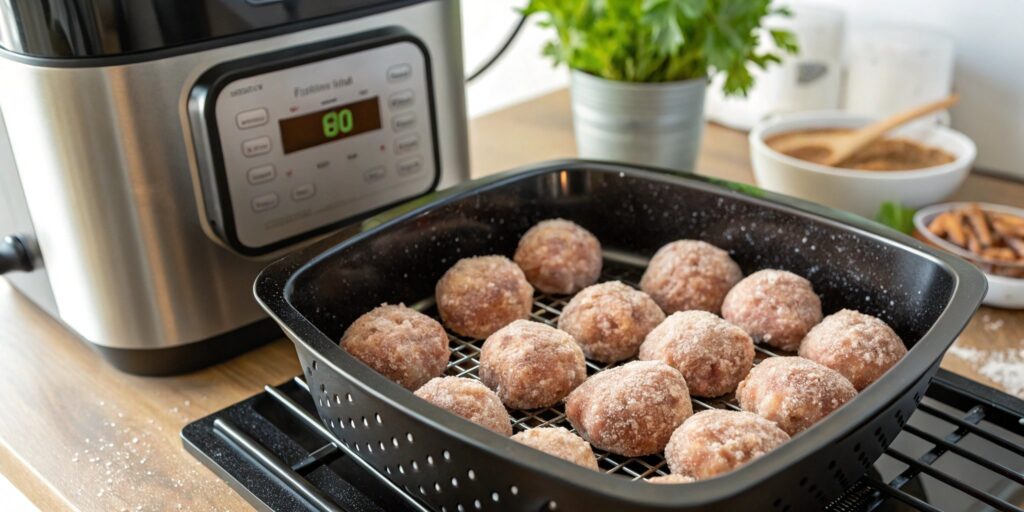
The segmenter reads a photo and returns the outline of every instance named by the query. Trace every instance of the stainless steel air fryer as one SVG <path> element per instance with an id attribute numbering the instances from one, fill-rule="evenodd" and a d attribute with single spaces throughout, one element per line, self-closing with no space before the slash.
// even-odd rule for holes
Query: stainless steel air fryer
<path id="1" fill-rule="evenodd" d="M 119 369 L 142 374 L 176 373 L 203 366 L 280 335 L 252 298 L 252 280 L 269 259 L 392 205 L 467 179 L 468 165 L 459 8 L 455 0 L 364 0 L 348 2 L 305 0 L 11 0 L 0 4 L 0 239 L 0 268 L 15 287 L 90 343 Z"/>

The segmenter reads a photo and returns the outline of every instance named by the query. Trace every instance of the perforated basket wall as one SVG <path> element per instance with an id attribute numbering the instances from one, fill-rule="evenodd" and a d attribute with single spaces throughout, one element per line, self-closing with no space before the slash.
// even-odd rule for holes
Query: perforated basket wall
<path id="1" fill-rule="evenodd" d="M 727 506 L 761 510 L 800 510 L 821 508 L 858 478 L 892 440 L 917 404 L 943 352 L 967 322 L 984 292 L 983 277 L 969 266 L 859 219 L 748 189 L 741 192 L 693 178 L 587 162 L 569 162 L 540 167 L 463 187 L 352 239 L 325 242 L 273 264 L 257 280 L 257 296 L 294 341 L 321 418 L 336 437 L 403 488 L 436 510 L 709 510 Z M 519 236 L 537 221 L 553 217 L 569 218 L 596 233 L 606 250 L 604 278 L 635 284 L 649 255 L 666 242 L 682 238 L 701 239 L 727 249 L 747 273 L 762 268 L 784 268 L 808 277 L 821 296 L 826 313 L 848 306 L 884 318 L 912 348 L 900 364 L 846 406 L 772 453 L 726 476 L 683 486 L 655 486 L 641 480 L 667 471 L 661 456 L 627 458 L 598 451 L 601 472 L 593 472 L 532 450 L 424 403 L 344 353 L 335 345 L 348 322 L 382 302 L 404 302 L 434 314 L 431 299 L 435 280 L 460 257 L 485 254 L 512 254 Z M 451 358 L 447 374 L 475 377 L 480 341 L 450 335 Z M 512 411 L 516 431 L 544 425 L 569 426 L 560 406 L 532 411 Z M 536 295 L 532 319 L 552 324 L 569 297 Z M 695 400 L 695 408 L 737 408 L 728 397 L 713 401 Z M 760 348 L 758 359 L 774 355 Z M 590 374 L 603 368 L 588 362 Z"/>

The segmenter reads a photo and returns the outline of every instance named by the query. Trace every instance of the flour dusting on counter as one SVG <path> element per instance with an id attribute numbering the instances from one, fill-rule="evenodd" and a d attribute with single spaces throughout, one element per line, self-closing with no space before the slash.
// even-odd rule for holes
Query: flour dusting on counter
<path id="1" fill-rule="evenodd" d="M 989 351 L 954 345 L 948 350 L 949 354 L 971 364 L 979 374 L 1003 386 L 1007 392 L 1024 399 L 1024 348 Z M 1020 345 L 1024 345 L 1023 339 Z"/>

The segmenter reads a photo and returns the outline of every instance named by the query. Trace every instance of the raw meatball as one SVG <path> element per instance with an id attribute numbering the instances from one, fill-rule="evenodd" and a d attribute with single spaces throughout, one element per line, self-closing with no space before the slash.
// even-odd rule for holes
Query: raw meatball
<path id="1" fill-rule="evenodd" d="M 662 475 L 649 478 L 646 481 L 653 484 L 683 484 L 695 482 L 695 479 L 686 475 L 674 474 L 670 474 L 668 475 Z"/>
<path id="2" fill-rule="evenodd" d="M 692 406 L 685 379 L 677 370 L 659 361 L 635 361 L 593 375 L 567 397 L 565 409 L 567 418 L 577 431 L 595 447 L 626 456 L 650 455 L 662 451 L 676 427 L 692 414 Z"/>
<path id="3" fill-rule="evenodd" d="M 460 335 L 482 339 L 515 320 L 528 318 L 532 307 L 533 288 L 529 284 L 520 268 L 503 256 L 482 256 L 461 259 L 444 274 L 436 285 L 436 303 L 443 322 L 449 328 Z"/>
<path id="4" fill-rule="evenodd" d="M 789 435 L 793 436 L 811 426 L 854 397 L 857 392 L 851 383 L 838 372 L 809 360 L 799 357 L 771 357 L 759 363 L 739 385 L 736 392 L 736 397 L 741 407 L 774 422 Z"/>
<path id="5" fill-rule="evenodd" d="M 385 305 L 374 309 L 355 320 L 346 330 L 340 342 L 343 349 L 384 376 L 410 390 L 415 390 L 432 378 L 440 375 L 444 372 L 449 358 L 448 339 L 443 327 L 430 317 L 403 305 Z"/>
<path id="6" fill-rule="evenodd" d="M 684 422 L 673 434 L 665 450 L 666 459 L 671 470 L 675 474 L 691 476 L 699 480 L 713 477 L 733 470 L 787 442 L 791 438 L 774 423 L 750 412 L 719 410 L 707 410 L 696 413 Z"/>
<path id="7" fill-rule="evenodd" d="M 719 313 L 725 294 L 743 277 L 740 268 L 725 251 L 705 242 L 692 240 L 679 240 L 665 245 L 656 252 L 641 279 L 641 288 L 655 300 L 666 314 L 688 310 L 701 310 Z"/>
<path id="8" fill-rule="evenodd" d="M 859 392 L 879 378 L 906 354 L 907 350 L 900 337 L 883 321 L 875 317 L 850 310 L 844 309 L 826 318 L 809 332 L 800 345 L 799 355 L 833 369 L 844 375 Z"/>
<path id="9" fill-rule="evenodd" d="M 438 377 L 432 379 L 416 391 L 415 395 L 436 406 L 446 410 L 497 433 L 507 436 L 512 434 L 511 420 L 497 395 L 478 381 L 469 378 L 457 377 Z"/>
<path id="10" fill-rule="evenodd" d="M 589 444 L 585 440 L 562 427 L 547 427 L 530 429 L 511 436 L 513 440 L 556 457 L 593 470 L 598 470 L 597 460 Z"/>
<path id="11" fill-rule="evenodd" d="M 808 280 L 787 271 L 767 269 L 756 272 L 745 278 L 728 292 L 722 306 L 722 317 L 742 328 L 758 341 L 785 351 L 795 351 L 808 331 L 822 319 L 821 303 Z"/>
<path id="12" fill-rule="evenodd" d="M 748 373 L 752 367 L 755 353 L 753 341 L 742 329 L 723 320 L 714 314 L 703 311 L 675 312 L 649 333 L 639 350 L 639 360 L 660 360 L 679 370 L 685 378 L 691 394 L 696 396 L 715 397 L 731 392 Z"/>
<path id="13" fill-rule="evenodd" d="M 618 362 L 635 356 L 646 335 L 666 317 L 657 304 L 646 294 L 616 280 L 587 287 L 575 296 L 565 307 L 558 321 L 558 327 L 572 335 L 581 346 L 587 358 L 606 363 Z"/>
<path id="14" fill-rule="evenodd" d="M 516 320 L 488 337 L 481 349 L 479 375 L 482 382 L 496 392 L 506 406 L 516 409 L 532 409 L 551 405 L 562 399 L 586 379 L 586 370 L 584 354 L 571 335 L 541 323 L 522 320 Z"/>
<path id="15" fill-rule="evenodd" d="M 600 243 L 596 237 L 587 230 L 572 222 L 562 219 L 553 219 L 540 222 L 528 230 L 521 238 L 514 256 L 514 260 L 524 272 L 528 281 L 540 291 L 555 294 L 571 294 L 598 281 L 602 266 L 602 255 Z"/>

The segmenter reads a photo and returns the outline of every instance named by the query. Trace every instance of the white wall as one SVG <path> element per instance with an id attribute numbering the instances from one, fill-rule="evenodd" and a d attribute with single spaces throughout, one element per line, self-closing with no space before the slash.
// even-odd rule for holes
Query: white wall
<path id="1" fill-rule="evenodd" d="M 569 73 L 564 67 L 557 69 L 553 68 L 550 60 L 542 57 L 541 50 L 551 31 L 536 27 L 536 19 L 531 19 L 504 56 L 489 70 L 467 87 L 468 114 L 473 117 L 567 86 Z M 503 42 L 520 16 L 513 8 L 525 6 L 525 0 L 462 0 L 463 36 L 465 62 L 467 75 L 477 69 Z"/>
<path id="2" fill-rule="evenodd" d="M 951 35 L 956 47 L 956 61 L 954 73 L 954 88 L 961 96 L 961 102 L 951 110 L 953 127 L 964 132 L 974 140 L 978 147 L 977 166 L 1024 178 L 1024 102 L 1024 32 L 1020 29 L 1024 17 L 1024 2 L 1015 0 L 815 0 L 801 2 L 827 4 L 846 11 L 850 29 L 893 23 L 918 26 Z"/>

